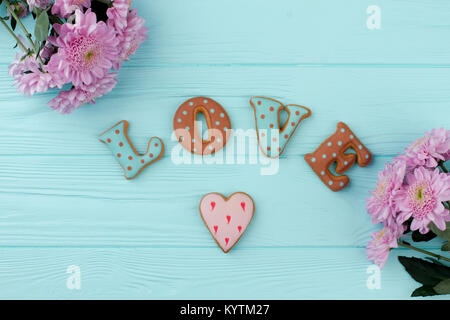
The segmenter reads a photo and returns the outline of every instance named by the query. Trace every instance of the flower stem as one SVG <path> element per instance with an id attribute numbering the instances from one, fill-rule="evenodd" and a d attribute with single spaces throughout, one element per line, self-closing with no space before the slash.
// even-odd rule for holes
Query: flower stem
<path id="1" fill-rule="evenodd" d="M 398 244 L 401 248 L 402 247 L 414 250 L 420 252 L 424 254 L 429 255 L 437 259 L 438 260 L 443 260 L 449 262 L 450 262 L 450 258 L 445 257 L 431 252 L 423 249 L 421 249 L 399 241 Z"/>
<path id="2" fill-rule="evenodd" d="M 19 46 L 23 49 L 24 52 L 27 52 L 28 50 L 28 48 L 24 45 L 20 39 L 13 31 L 8 25 L 2 17 L 0 17 L 0 22 L 8 31 L 14 38 L 17 42 Z"/>
<path id="3" fill-rule="evenodd" d="M 38 59 L 43 66 L 44 63 L 37 51 L 31 35 L 27 30 L 23 24 L 20 19 L 16 14 L 12 8 L 8 0 L 3 0 L 12 17 L 15 19 L 22 30 L 25 34 L 29 41 L 33 51 Z"/>

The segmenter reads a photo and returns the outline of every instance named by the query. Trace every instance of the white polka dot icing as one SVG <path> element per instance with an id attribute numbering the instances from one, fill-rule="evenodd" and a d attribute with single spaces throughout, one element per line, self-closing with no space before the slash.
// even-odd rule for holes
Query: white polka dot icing
<path id="1" fill-rule="evenodd" d="M 278 101 L 273 99 L 262 97 L 253 97 L 250 101 L 250 103 L 253 108 L 254 112 L 259 144 L 262 152 L 267 156 L 272 158 L 276 158 L 280 156 L 284 150 L 288 142 L 303 119 L 307 118 L 311 115 L 311 111 L 305 107 L 297 105 L 284 105 Z M 287 111 L 289 116 L 282 128 L 280 125 L 279 112 L 283 109 Z"/>
<path id="2" fill-rule="evenodd" d="M 368 165 L 372 159 L 372 155 L 368 149 L 363 145 L 346 124 L 340 122 L 337 127 L 336 132 L 322 143 L 313 153 L 307 154 L 304 158 L 324 184 L 334 191 L 338 191 L 347 186 L 350 180 L 344 173 L 357 161 L 358 165 L 364 167 Z M 334 162 L 336 165 L 335 171 L 337 175 L 330 172 L 329 168 Z M 345 153 L 349 149 L 353 149 L 356 153 Z"/>
<path id="3" fill-rule="evenodd" d="M 133 179 L 148 165 L 158 160 L 163 156 L 164 150 L 164 145 L 162 140 L 157 137 L 152 137 L 149 142 L 147 150 L 145 154 L 141 155 L 136 152 L 134 146 L 132 145 L 128 136 L 128 122 L 124 120 L 116 124 L 116 125 L 104 132 L 99 136 L 99 140 L 107 145 L 122 168 L 126 179 Z"/>
<path id="4" fill-rule="evenodd" d="M 231 122 L 224 108 L 218 103 L 211 98 L 203 97 L 195 97 L 184 102 L 178 109 L 175 114 L 173 123 L 175 134 L 183 148 L 198 155 L 209 155 L 222 149 L 227 144 L 232 132 L 227 132 L 227 128 L 231 128 Z M 207 128 L 200 128 L 198 117 L 199 113 L 203 114 L 207 124 Z M 218 143 L 217 138 L 221 138 L 222 143 Z M 185 139 L 181 140 L 182 135 Z M 211 144 L 215 147 L 210 148 Z"/>

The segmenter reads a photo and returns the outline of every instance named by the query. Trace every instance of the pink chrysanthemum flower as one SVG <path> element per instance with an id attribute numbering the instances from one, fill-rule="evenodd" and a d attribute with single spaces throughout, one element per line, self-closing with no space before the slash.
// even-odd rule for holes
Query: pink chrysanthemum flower
<path id="1" fill-rule="evenodd" d="M 78 10 L 76 12 L 76 22 L 74 25 L 67 23 L 63 25 L 53 25 L 59 35 L 54 41 L 53 45 L 58 46 L 58 52 L 53 54 L 48 64 L 49 70 L 59 74 L 67 82 L 72 82 L 75 87 L 92 84 L 106 75 L 114 62 L 118 59 L 118 41 L 114 29 L 108 26 L 103 21 L 97 22 L 95 13 L 91 13 L 89 8 L 85 14 Z"/>
<path id="2" fill-rule="evenodd" d="M 446 130 L 445 128 L 439 128 L 437 129 L 432 129 L 431 133 L 426 133 L 428 134 L 433 137 L 433 138 L 435 142 L 435 151 L 438 155 L 436 159 L 444 161 L 450 160 L 450 130 Z"/>
<path id="3" fill-rule="evenodd" d="M 147 33 L 148 29 L 145 25 L 145 20 L 137 15 L 137 9 L 133 9 L 128 15 L 126 19 L 127 23 L 125 28 L 121 30 L 117 30 L 117 35 L 120 41 L 119 47 L 120 49 L 119 59 L 115 62 L 113 67 L 117 70 L 120 69 L 123 61 L 129 60 L 130 55 L 134 54 L 139 48 L 141 44 L 145 41 L 147 37 Z"/>
<path id="4" fill-rule="evenodd" d="M 91 6 L 91 0 L 55 0 L 55 2 L 53 5 L 52 10 L 52 14 L 58 15 L 65 18 L 69 17 L 72 14 L 78 9 L 82 10 L 84 8 L 90 8 Z"/>
<path id="5" fill-rule="evenodd" d="M 378 181 L 376 185 L 375 190 L 371 192 L 372 196 L 368 198 L 366 206 L 369 213 L 372 217 L 373 224 L 384 222 L 386 226 L 390 226 L 395 223 L 395 220 L 397 212 L 397 207 L 394 200 L 396 194 L 402 186 L 404 180 L 406 169 L 406 163 L 400 160 L 394 160 L 393 164 L 387 163 L 383 171 L 378 173 Z"/>
<path id="6" fill-rule="evenodd" d="M 29 72 L 25 73 L 18 76 L 14 77 L 14 84 L 17 86 L 19 93 L 30 96 L 35 94 L 35 93 L 47 91 L 50 88 L 62 87 L 54 78 L 51 74 L 47 72 L 43 72 L 37 69 L 35 69 Z"/>
<path id="7" fill-rule="evenodd" d="M 14 12 L 20 19 L 26 16 L 28 13 L 26 6 L 22 3 L 18 2 L 17 3 L 13 3 L 12 2 L 11 7 Z M 7 12 L 8 17 L 11 17 L 11 14 L 8 9 Z"/>
<path id="8" fill-rule="evenodd" d="M 434 168 L 438 165 L 438 161 L 447 160 L 446 157 L 450 152 L 450 131 L 443 128 L 438 129 L 434 129 L 430 132 L 426 132 L 425 136 L 415 141 L 405 150 L 405 154 L 398 157 L 406 162 L 408 168 L 413 169 L 419 166 L 425 166 L 429 168 Z"/>
<path id="9" fill-rule="evenodd" d="M 398 221 L 402 223 L 412 217 L 411 230 L 419 230 L 420 233 L 425 234 L 429 231 L 428 225 L 432 222 L 441 230 L 446 230 L 446 221 L 450 221 L 450 212 L 444 206 L 442 202 L 450 200 L 450 176 L 444 173 L 440 173 L 438 168 L 432 171 L 420 166 L 411 173 L 406 176 L 406 185 L 396 194 L 395 199 L 398 205 L 399 210 Z"/>
<path id="10" fill-rule="evenodd" d="M 130 10 L 131 5 L 132 1 L 130 0 L 114 0 L 112 7 L 107 9 L 108 23 L 118 31 L 125 29 L 127 25 L 127 17 Z"/>
<path id="11" fill-rule="evenodd" d="M 389 255 L 391 248 L 398 248 L 398 240 L 402 235 L 404 231 L 404 227 L 400 225 L 397 225 L 389 228 L 385 226 L 381 231 L 372 233 L 372 240 L 368 244 L 366 250 L 368 260 L 371 260 L 381 268 L 384 267 Z"/>
<path id="12" fill-rule="evenodd" d="M 68 91 L 60 91 L 57 97 L 50 101 L 48 105 L 54 110 L 64 114 L 70 113 L 74 110 L 82 106 L 87 103 L 94 104 L 96 99 L 101 97 L 109 92 L 114 88 L 117 83 L 117 79 L 115 79 L 116 73 L 109 73 L 103 78 L 97 81 L 93 85 L 87 86 L 82 85 L 81 87 L 77 88 L 73 88 Z"/>
<path id="13" fill-rule="evenodd" d="M 27 0 L 28 6 L 29 4 L 30 11 L 33 11 L 34 7 L 36 7 L 42 9 L 46 9 L 52 2 L 52 0 Z"/>
<path id="14" fill-rule="evenodd" d="M 64 82 L 55 74 L 47 72 L 46 66 L 41 66 L 40 62 L 35 57 L 31 56 L 22 57 L 25 53 L 22 51 L 21 53 L 17 53 L 14 61 L 10 64 L 8 72 L 14 79 L 14 84 L 18 87 L 18 91 L 23 94 L 30 96 L 38 92 L 44 92 L 51 88 L 61 88 Z"/>

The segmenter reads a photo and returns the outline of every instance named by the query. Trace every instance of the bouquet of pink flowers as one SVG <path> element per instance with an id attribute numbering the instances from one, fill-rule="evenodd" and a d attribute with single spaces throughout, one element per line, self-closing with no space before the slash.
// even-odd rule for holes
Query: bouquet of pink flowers
<path id="1" fill-rule="evenodd" d="M 425 296 L 450 293 L 450 267 L 441 262 L 450 262 L 450 258 L 416 247 L 405 241 L 405 237 L 409 237 L 415 242 L 423 242 L 438 237 L 444 241 L 441 249 L 446 252 L 450 251 L 450 175 L 446 166 L 446 161 L 450 160 L 450 131 L 443 128 L 433 130 L 409 146 L 404 153 L 395 158 L 392 163 L 387 163 L 384 170 L 378 174 L 378 181 L 372 195 L 367 200 L 367 209 L 372 218 L 373 224 L 383 224 L 383 229 L 372 234 L 372 239 L 367 247 L 367 256 L 382 268 L 385 264 L 392 248 L 402 247 L 414 250 L 430 256 L 427 260 L 415 258 L 399 257 L 400 261 L 410 275 L 423 286 L 413 292 L 412 296 Z"/>
<path id="2" fill-rule="evenodd" d="M 7 16 L 0 18 L 0 22 L 14 38 L 21 50 L 9 68 L 9 73 L 13 78 L 19 92 L 28 96 L 54 88 L 63 89 L 63 85 L 68 85 L 67 90 L 60 90 L 57 96 L 48 103 L 51 108 L 62 113 L 69 113 L 87 103 L 93 104 L 99 98 L 112 90 L 117 82 L 116 75 L 124 60 L 128 60 L 129 56 L 135 53 L 147 36 L 145 20 L 137 15 L 137 9 L 131 10 L 131 0 L 0 0 L 6 6 Z M 29 12 L 35 21 L 32 35 L 21 21 Z M 16 34 L 16 29 L 20 29 L 25 36 Z"/>

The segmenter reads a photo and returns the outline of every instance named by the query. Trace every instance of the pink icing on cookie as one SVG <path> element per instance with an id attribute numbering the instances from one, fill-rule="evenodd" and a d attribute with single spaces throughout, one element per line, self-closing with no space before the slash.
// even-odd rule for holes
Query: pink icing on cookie
<path id="1" fill-rule="evenodd" d="M 245 232 L 254 214 L 254 202 L 250 196 L 241 192 L 237 192 L 226 198 L 218 193 L 209 193 L 202 198 L 199 208 L 201 216 L 205 224 L 218 245 L 225 253 L 229 252 Z"/>

